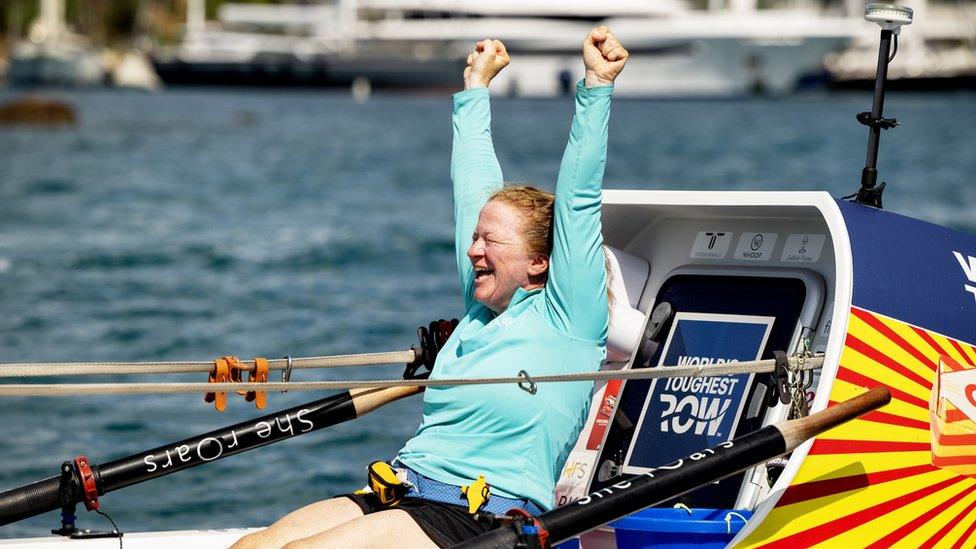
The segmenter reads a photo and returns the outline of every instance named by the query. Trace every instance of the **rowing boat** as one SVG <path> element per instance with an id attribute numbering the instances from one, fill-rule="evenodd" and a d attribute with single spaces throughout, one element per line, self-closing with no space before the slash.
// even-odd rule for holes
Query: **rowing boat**
<path id="1" fill-rule="evenodd" d="M 875 168 L 879 132 L 888 126 L 876 93 L 874 110 L 859 117 L 870 129 L 868 162 L 856 200 L 836 199 L 823 192 L 605 191 L 603 202 L 604 236 L 612 255 L 614 306 L 607 362 L 596 385 L 587 423 L 563 470 L 556 493 L 561 508 L 580 511 L 596 500 L 614 502 L 641 478 L 657 477 L 718 454 L 720 474 L 640 501 L 636 508 L 655 506 L 626 518 L 601 513 L 598 527 L 575 537 L 560 526 L 557 542 L 590 548 L 665 543 L 748 547 L 830 545 L 974 545 L 976 537 L 976 237 L 883 210 Z M 281 420 L 320 428 L 357 417 L 386 401 L 381 398 L 361 407 L 362 388 L 101 465 L 69 461 L 63 475 L 0 494 L 0 514 L 6 521 L 90 499 L 135 483 L 228 455 L 231 444 L 243 450 L 286 438 Z M 787 449 L 730 464 L 721 451 L 773 426 L 822 413 L 877 387 L 886 387 L 892 401 Z M 225 546 L 245 530 L 125 534 L 129 547 Z M 63 545 L 85 547 L 116 547 L 118 537 L 66 540 L 59 538 L 2 541 L 3 546 Z M 499 380 L 529 389 L 538 380 L 528 367 L 519 380 Z M 425 381 L 409 378 L 396 393 L 401 398 Z M 588 520 L 554 521 L 536 516 L 542 528 Z M 238 386 L 213 385 L 215 393 Z M 63 495 L 64 486 L 73 486 L 78 493 Z M 85 487 L 87 470 L 95 480 Z"/>

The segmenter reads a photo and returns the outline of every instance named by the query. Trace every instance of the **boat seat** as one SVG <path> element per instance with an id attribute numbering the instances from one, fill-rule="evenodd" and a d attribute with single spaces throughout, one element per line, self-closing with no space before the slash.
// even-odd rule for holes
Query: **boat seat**
<path id="1" fill-rule="evenodd" d="M 607 344 L 607 357 L 599 370 L 604 371 L 619 370 L 626 367 L 643 337 L 645 315 L 637 308 L 649 279 L 650 269 L 649 262 L 640 257 L 609 246 L 604 246 L 609 270 L 608 286 L 613 297 L 610 306 L 610 319 Z M 604 399 L 609 395 L 614 400 L 621 382 L 601 380 L 594 382 L 592 399 L 587 420 L 571 452 L 556 488 L 556 502 L 561 505 L 585 495 L 596 454 L 610 415 Z"/>
<path id="2" fill-rule="evenodd" d="M 607 344 L 607 362 L 628 362 L 641 339 L 644 327 L 645 315 L 637 308 L 648 279 L 650 270 L 649 263 L 642 258 L 609 246 L 604 246 L 610 268 L 608 286 L 613 297 L 610 309 L 610 321 Z"/>

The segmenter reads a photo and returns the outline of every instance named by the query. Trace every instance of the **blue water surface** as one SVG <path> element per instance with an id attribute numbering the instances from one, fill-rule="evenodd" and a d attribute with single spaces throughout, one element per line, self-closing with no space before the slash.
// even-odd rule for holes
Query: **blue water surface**
<path id="1" fill-rule="evenodd" d="M 169 91 L 154 94 L 99 91 L 53 93 L 76 107 L 80 122 L 70 129 L 0 127 L 0 361 L 209 360 L 224 354 L 276 357 L 401 350 L 414 343 L 416 325 L 462 314 L 454 267 L 450 183 L 450 102 L 446 97 L 379 95 L 359 104 L 343 92 Z M 618 100 L 613 108 L 606 186 L 610 188 L 826 190 L 837 196 L 856 191 L 868 132 L 853 115 L 871 106 L 868 93 L 743 100 Z M 264 525 L 302 504 L 362 486 L 366 462 L 391 456 L 418 426 L 421 401 L 417 397 L 390 405 L 356 421 L 106 495 L 103 506 L 125 531 Z M 256 416 L 254 408 L 236 399 L 219 415 L 197 395 L 117 397 L 11 398 L 0 399 L 0 491 L 56 474 L 61 461 L 84 453 L 96 464 Z M 888 209 L 976 233 L 976 95 L 910 95 L 890 93 L 885 108 L 905 124 L 883 135 L 878 171 L 890 186 L 885 199 Z M 572 114 L 571 100 L 494 99 L 494 137 L 506 178 L 552 187 Z M 398 377 L 400 366 L 357 370 L 299 371 L 300 380 Z M 0 528 L 0 537 L 44 535 L 59 521 L 56 512 Z M 325 395 L 295 392 L 269 395 L 271 411 L 296 405 Z M 99 516 L 83 516 L 84 527 L 107 527 Z M 204 380 L 205 376 L 177 376 L 171 380 Z M 0 90 L 0 102 L 16 96 Z"/>

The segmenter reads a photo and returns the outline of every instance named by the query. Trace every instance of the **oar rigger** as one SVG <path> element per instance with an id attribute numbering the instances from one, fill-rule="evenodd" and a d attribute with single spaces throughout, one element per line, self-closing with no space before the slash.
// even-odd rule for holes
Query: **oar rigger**
<path id="1" fill-rule="evenodd" d="M 514 549 L 546 549 L 550 548 L 549 533 L 545 526 L 535 517 L 523 509 L 515 508 L 507 512 L 505 517 L 495 517 L 503 526 L 507 525 L 517 534 Z"/>
<path id="2" fill-rule="evenodd" d="M 79 530 L 76 525 L 76 508 L 79 501 L 83 502 L 88 511 L 97 511 L 109 518 L 104 512 L 98 511 L 100 504 L 98 499 L 99 491 L 97 471 L 91 464 L 86 456 L 82 455 L 70 461 L 62 462 L 58 486 L 58 498 L 61 508 L 61 527 L 57 529 L 52 529 L 51 533 L 75 539 L 116 537 L 120 538 L 124 535 L 116 528 L 111 531 L 94 531 L 89 529 Z"/>

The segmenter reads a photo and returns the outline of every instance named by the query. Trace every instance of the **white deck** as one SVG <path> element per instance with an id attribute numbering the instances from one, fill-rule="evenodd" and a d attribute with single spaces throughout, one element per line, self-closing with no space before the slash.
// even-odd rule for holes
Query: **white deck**
<path id="1" fill-rule="evenodd" d="M 125 533 L 122 539 L 123 547 L 127 549 L 171 549 L 175 547 L 181 547 L 197 549 L 224 548 L 228 547 L 245 534 L 259 530 L 260 529 L 227 529 L 225 530 L 198 530 Z M 41 547 L 46 549 L 65 548 L 100 549 L 117 549 L 120 541 L 116 538 L 70 539 L 52 535 L 44 537 L 0 540 L 0 545 L 3 549 L 22 547 Z"/>

